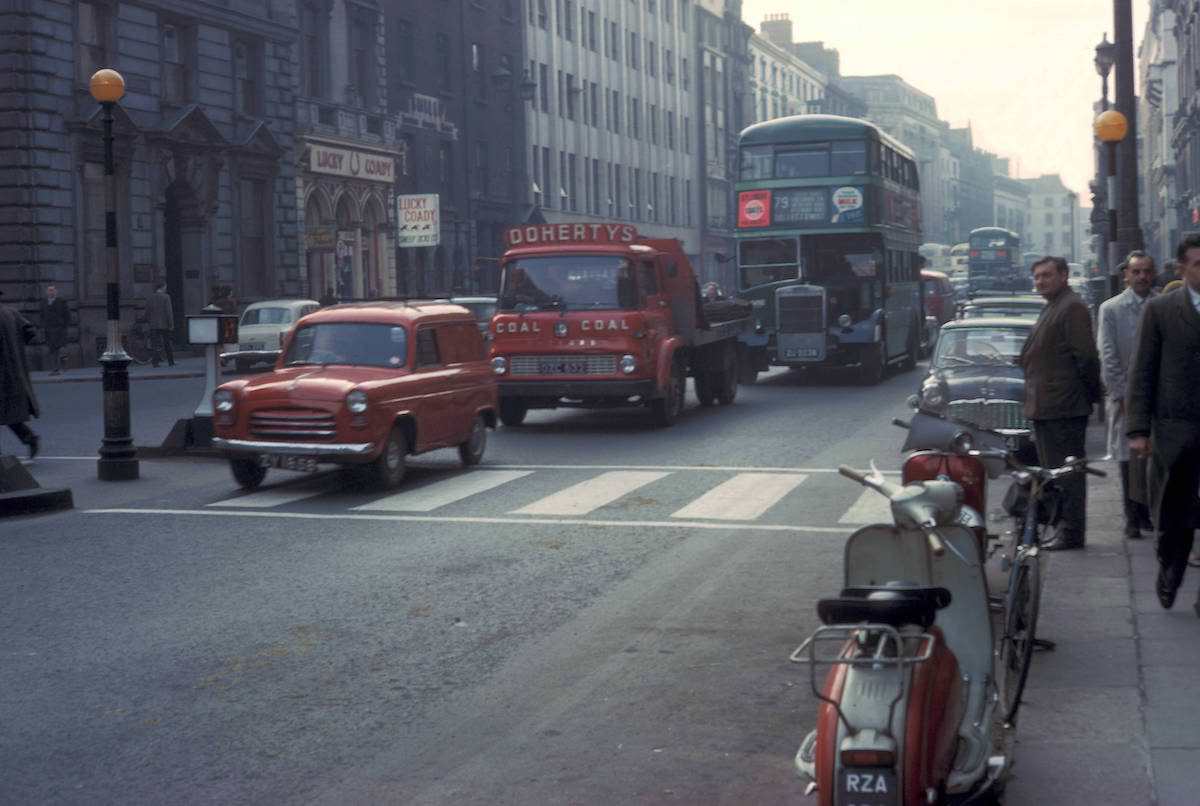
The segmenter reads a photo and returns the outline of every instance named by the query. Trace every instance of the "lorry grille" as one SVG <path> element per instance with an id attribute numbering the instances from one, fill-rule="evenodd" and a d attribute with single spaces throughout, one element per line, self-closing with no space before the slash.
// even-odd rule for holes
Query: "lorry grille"
<path id="1" fill-rule="evenodd" d="M 510 374 L 514 376 L 525 375 L 609 375 L 617 373 L 617 357 L 613 355 L 522 355 L 510 357 Z"/>
<path id="2" fill-rule="evenodd" d="M 953 401 L 948 406 L 949 417 L 990 430 L 1031 430 L 1031 425 L 1023 413 L 1023 405 L 1020 401 L 976 399 Z"/>
<path id="3" fill-rule="evenodd" d="M 778 331 L 782 333 L 823 333 L 825 329 L 824 324 L 824 296 L 818 293 L 814 295 L 781 294 L 777 295 L 778 317 Z"/>
<path id="4" fill-rule="evenodd" d="M 267 440 L 275 439 L 287 441 L 323 441 L 337 435 L 335 416 L 331 413 L 310 409 L 271 409 L 252 413 L 250 417 L 250 432 L 256 438 Z"/>

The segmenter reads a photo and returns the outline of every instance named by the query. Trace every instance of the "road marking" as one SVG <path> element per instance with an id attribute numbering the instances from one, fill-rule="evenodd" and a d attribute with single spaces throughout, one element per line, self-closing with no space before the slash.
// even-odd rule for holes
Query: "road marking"
<path id="1" fill-rule="evenodd" d="M 892 517 L 889 499 L 872 489 L 865 489 L 856 501 L 843 515 L 839 520 L 839 523 L 846 524 L 861 525 L 881 523 L 888 524 L 892 523 Z"/>
<path id="2" fill-rule="evenodd" d="M 318 495 L 325 491 L 329 473 L 300 482 L 282 485 L 222 500 L 206 505 L 212 507 L 228 507 L 267 508 L 295 502 Z"/>
<path id="3" fill-rule="evenodd" d="M 515 514 L 546 515 L 583 515 L 612 502 L 638 489 L 670 474 L 666 472 L 611 471 L 603 473 L 538 500 L 524 507 L 511 511 Z"/>
<path id="4" fill-rule="evenodd" d="M 662 471 L 670 472 L 679 471 L 749 472 L 813 474 L 834 474 L 840 471 L 836 468 L 774 467 L 703 465 L 581 465 L 537 464 L 500 464 L 488 465 L 489 469 L 570 470 L 585 470 Z M 880 470 L 884 474 L 899 475 L 901 470 Z"/>
<path id="5" fill-rule="evenodd" d="M 579 526 L 644 529 L 649 528 L 716 530 L 736 529 L 740 532 L 812 533 L 846 535 L 845 526 L 826 527 L 772 524 L 684 521 L 599 520 L 563 518 L 531 518 L 381 514 L 308 513 L 279 511 L 187 509 L 163 509 L 107 508 L 83 510 L 84 514 L 111 515 L 158 515 L 203 516 L 238 518 L 268 518 L 306 520 L 437 523 L 530 526 L 528 525 Z"/>
<path id="6" fill-rule="evenodd" d="M 756 519 L 777 503 L 806 479 L 806 475 L 791 473 L 784 474 L 740 473 L 717 486 L 671 515 L 672 518 L 692 518 L 736 521 Z"/>
<path id="7" fill-rule="evenodd" d="M 428 512 L 532 474 L 533 471 L 476 470 L 412 489 L 399 492 L 363 505 L 352 507 L 352 511 L 397 511 Z"/>

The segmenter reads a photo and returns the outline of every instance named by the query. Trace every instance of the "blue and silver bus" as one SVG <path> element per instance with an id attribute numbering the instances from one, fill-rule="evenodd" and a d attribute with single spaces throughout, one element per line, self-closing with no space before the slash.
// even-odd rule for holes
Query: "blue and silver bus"
<path id="1" fill-rule="evenodd" d="M 748 346 L 760 365 L 857 367 L 864 381 L 877 382 L 891 363 L 914 365 L 919 355 L 923 321 L 919 282 L 921 236 L 919 182 L 915 161 L 909 149 L 868 121 L 828 115 L 800 115 L 759 123 L 744 130 L 739 137 L 740 171 L 738 185 L 738 294 L 753 304 L 757 334 Z"/>
<path id="2" fill-rule="evenodd" d="M 985 227 L 972 230 L 969 235 L 968 277 L 970 293 L 975 294 L 986 292 L 1010 292 L 1027 291 L 1031 286 L 1031 281 L 1022 264 L 1019 236 L 1015 232 L 999 227 Z"/>

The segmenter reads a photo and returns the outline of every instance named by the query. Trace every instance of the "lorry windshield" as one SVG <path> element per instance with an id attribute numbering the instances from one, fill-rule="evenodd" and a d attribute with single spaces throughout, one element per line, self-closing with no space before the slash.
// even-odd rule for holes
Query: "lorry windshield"
<path id="1" fill-rule="evenodd" d="M 333 323 L 308 324 L 297 331 L 288 348 L 284 361 L 284 367 L 312 364 L 335 364 L 399 368 L 405 365 L 407 354 L 407 330 L 399 325 L 372 323 Z"/>
<path id="2" fill-rule="evenodd" d="M 551 256 L 522 258 L 506 263 L 498 305 L 502 311 L 630 309 L 639 307 L 632 262 L 626 258 L 613 255 L 557 255 Z"/>

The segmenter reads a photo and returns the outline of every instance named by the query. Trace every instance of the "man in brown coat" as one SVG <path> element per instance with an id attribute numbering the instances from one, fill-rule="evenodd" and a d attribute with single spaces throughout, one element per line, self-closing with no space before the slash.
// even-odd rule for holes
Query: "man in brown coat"
<path id="1" fill-rule="evenodd" d="M 1094 407 L 1103 397 L 1099 359 L 1088 308 L 1081 298 L 1069 288 L 1069 266 L 1062 257 L 1045 257 L 1032 264 L 1035 289 L 1048 301 L 1017 361 L 1025 370 L 1026 384 L 1025 414 L 1032 422 L 1040 465 L 1050 467 L 1061 466 L 1069 456 L 1084 457 L 1087 424 Z M 1062 520 L 1057 534 L 1042 547 L 1048 550 L 1083 548 L 1085 541 L 1086 509 L 1086 482 L 1083 474 L 1073 474 L 1059 482 L 1063 492 Z"/>
<path id="2" fill-rule="evenodd" d="M 1183 287 L 1148 301 L 1138 331 L 1127 393 L 1127 430 L 1131 453 L 1150 457 L 1153 497 L 1151 508 L 1159 534 L 1157 552 L 1160 566 L 1155 589 L 1163 608 L 1172 607 L 1185 572 L 1196 526 L 1195 503 L 1200 484 L 1200 396 L 1197 392 L 1197 380 L 1200 376 L 1200 235 L 1193 234 L 1180 243 L 1177 254 Z M 1200 616 L 1200 598 L 1193 607 Z"/>

